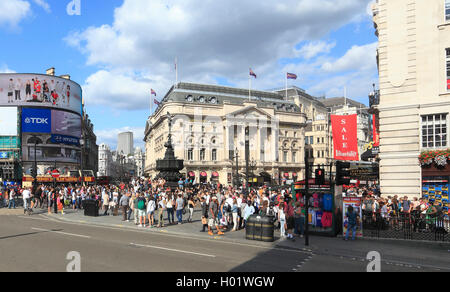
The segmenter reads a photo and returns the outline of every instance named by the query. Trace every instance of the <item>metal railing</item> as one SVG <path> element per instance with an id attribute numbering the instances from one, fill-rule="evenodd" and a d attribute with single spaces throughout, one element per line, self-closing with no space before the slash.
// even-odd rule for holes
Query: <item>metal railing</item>
<path id="1" fill-rule="evenodd" d="M 383 216 L 379 213 L 365 212 L 363 215 L 363 234 L 365 237 L 386 238 L 413 240 L 438 241 L 445 242 L 450 242 L 450 221 L 448 216 L 434 216 L 414 211 L 410 213 L 402 213 L 395 215 L 392 214 Z"/>

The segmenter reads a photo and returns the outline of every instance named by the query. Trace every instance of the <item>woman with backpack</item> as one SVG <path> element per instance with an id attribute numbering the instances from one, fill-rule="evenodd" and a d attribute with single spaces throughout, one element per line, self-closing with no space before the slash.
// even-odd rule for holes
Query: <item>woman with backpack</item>
<path id="1" fill-rule="evenodd" d="M 233 227 L 232 231 L 237 231 L 238 225 L 239 224 L 238 211 L 239 208 L 238 207 L 237 199 L 235 198 L 233 199 L 233 203 L 231 209 L 231 210 L 233 221 Z"/>
<path id="2" fill-rule="evenodd" d="M 137 212 L 139 220 L 139 227 L 145 227 L 146 225 L 146 199 L 144 195 L 144 193 L 140 193 L 137 199 Z"/>
<path id="3" fill-rule="evenodd" d="M 189 213 L 188 222 L 192 222 L 194 210 L 195 204 L 194 200 L 192 196 L 190 196 L 188 200 L 188 205 Z"/>
<path id="4" fill-rule="evenodd" d="M 154 226 L 154 213 L 156 209 L 156 205 L 155 200 L 153 195 L 150 195 L 150 197 L 147 203 L 147 214 L 149 222 L 149 226 L 150 228 Z"/>
<path id="5" fill-rule="evenodd" d="M 354 210 L 353 206 L 350 205 L 348 208 L 347 212 L 345 215 L 348 220 L 348 224 L 346 233 L 345 238 L 346 242 L 348 239 L 350 230 L 352 230 L 352 240 L 355 240 L 357 227 L 358 223 L 358 217 L 359 217 L 355 211 Z"/>

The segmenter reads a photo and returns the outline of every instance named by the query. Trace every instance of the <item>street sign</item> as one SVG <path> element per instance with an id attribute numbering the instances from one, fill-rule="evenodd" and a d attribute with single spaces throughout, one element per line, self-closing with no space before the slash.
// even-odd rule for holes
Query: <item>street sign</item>
<path id="1" fill-rule="evenodd" d="M 52 177 L 55 178 L 59 178 L 60 176 L 60 174 L 58 170 L 53 170 L 52 173 Z"/>

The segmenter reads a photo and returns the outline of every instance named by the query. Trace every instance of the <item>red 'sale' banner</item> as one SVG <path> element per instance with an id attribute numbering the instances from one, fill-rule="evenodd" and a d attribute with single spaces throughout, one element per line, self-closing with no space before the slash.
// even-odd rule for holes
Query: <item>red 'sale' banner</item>
<path id="1" fill-rule="evenodd" d="M 340 116 L 332 115 L 331 117 L 333 137 L 334 147 L 334 160 L 343 160 L 358 161 L 359 159 L 358 151 L 357 132 L 357 114 L 351 115 Z"/>
<path id="2" fill-rule="evenodd" d="M 373 133 L 373 140 L 374 144 L 373 145 L 374 147 L 378 147 L 380 145 L 379 134 L 376 127 L 376 115 L 372 115 L 372 119 Z"/>

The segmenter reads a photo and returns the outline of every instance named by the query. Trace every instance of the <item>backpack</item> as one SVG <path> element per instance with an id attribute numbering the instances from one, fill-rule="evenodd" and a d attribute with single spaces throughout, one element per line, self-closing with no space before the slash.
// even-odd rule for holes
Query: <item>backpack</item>
<path id="1" fill-rule="evenodd" d="M 141 199 L 138 200 L 137 208 L 140 210 L 144 210 L 145 208 L 145 200 Z"/>

